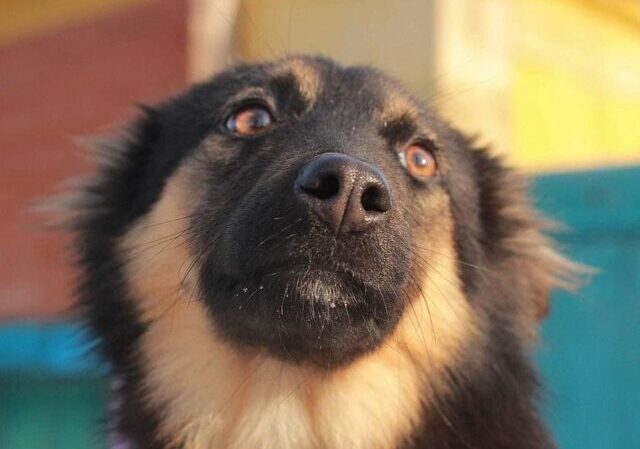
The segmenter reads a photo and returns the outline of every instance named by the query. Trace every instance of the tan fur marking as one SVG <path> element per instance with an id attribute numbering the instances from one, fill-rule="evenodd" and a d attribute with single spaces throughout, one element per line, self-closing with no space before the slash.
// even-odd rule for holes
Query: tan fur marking
<path id="1" fill-rule="evenodd" d="M 417 113 L 415 105 L 409 100 L 405 96 L 394 93 L 392 89 L 387 94 L 382 106 L 379 110 L 377 116 L 377 121 L 386 126 L 386 123 L 406 117 L 412 119 L 416 119 Z"/>
<path id="2" fill-rule="evenodd" d="M 429 257 L 434 268 L 418 281 L 429 302 L 417 297 L 393 334 L 378 350 L 335 372 L 325 373 L 279 361 L 261 352 L 237 352 L 218 337 L 202 303 L 193 296 L 196 269 L 186 273 L 191 258 L 181 233 L 185 228 L 185 220 L 174 220 L 190 214 L 188 186 L 190 175 L 188 167 L 184 167 L 168 181 L 161 198 L 152 210 L 122 241 L 122 250 L 131 258 L 125 272 L 149 328 L 142 340 L 141 351 L 147 376 L 147 400 L 164 411 L 164 432 L 190 449 L 392 449 L 419 421 L 425 395 L 440 387 L 437 374 L 444 366 L 454 364 L 462 347 L 474 332 L 474 320 L 462 292 L 456 270 L 450 219 L 440 232 L 444 236 L 438 248 L 441 258 Z M 168 235 L 179 236 L 159 246 L 148 245 Z"/>
<path id="3" fill-rule="evenodd" d="M 278 65 L 274 75 L 279 76 L 287 74 L 292 74 L 295 78 L 298 84 L 299 91 L 310 104 L 314 103 L 317 97 L 320 84 L 320 80 L 315 68 L 309 64 L 300 59 L 289 59 Z"/>

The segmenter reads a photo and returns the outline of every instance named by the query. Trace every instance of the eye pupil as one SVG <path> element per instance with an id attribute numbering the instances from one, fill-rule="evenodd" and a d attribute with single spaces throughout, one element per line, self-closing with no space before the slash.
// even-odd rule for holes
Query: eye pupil
<path id="1" fill-rule="evenodd" d="M 254 128 L 259 129 L 268 126 L 270 120 L 267 112 L 260 110 L 253 113 L 251 117 L 250 126 Z"/>
<path id="2" fill-rule="evenodd" d="M 422 154 L 416 153 L 414 157 L 414 162 L 417 166 L 422 167 L 428 165 L 428 161 Z"/>

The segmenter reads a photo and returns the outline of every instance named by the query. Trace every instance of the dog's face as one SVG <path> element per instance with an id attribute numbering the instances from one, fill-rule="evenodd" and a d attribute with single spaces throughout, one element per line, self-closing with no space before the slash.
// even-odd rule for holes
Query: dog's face
<path id="1" fill-rule="evenodd" d="M 450 220 L 445 185 L 450 157 L 438 147 L 435 123 L 399 88 L 375 72 L 360 68 L 343 69 L 318 61 L 299 62 L 240 69 L 231 77 L 219 81 L 215 88 L 226 94 L 202 111 L 215 125 L 191 157 L 193 206 L 190 210 L 190 249 L 197 259 L 198 281 L 202 297 L 218 330 L 233 343 L 267 349 L 279 358 L 311 362 L 325 366 L 338 365 L 375 348 L 393 329 L 409 305 L 407 291 L 429 266 L 428 250 L 441 250 L 442 221 Z"/>
<path id="2" fill-rule="evenodd" d="M 344 68 L 324 59 L 294 58 L 271 64 L 240 66 L 151 111 L 136 131 L 139 142 L 125 156 L 133 161 L 129 180 L 121 181 L 122 201 L 132 202 L 127 211 L 107 223 L 117 230 L 119 218 L 128 231 L 125 253 L 145 240 L 168 238 L 167 224 L 180 223 L 173 229 L 186 253 L 179 273 L 173 273 L 207 309 L 216 333 L 238 349 L 264 349 L 280 359 L 336 367 L 378 347 L 417 303 L 430 304 L 425 284 L 429 277 L 445 279 L 452 286 L 469 266 L 484 264 L 485 253 L 478 246 L 500 236 L 509 221 L 496 217 L 504 206 L 482 182 L 503 176 L 498 163 L 468 147 L 468 143 L 393 81 L 368 67 Z M 176 203 L 170 210 L 156 211 L 164 201 Z M 140 228 L 137 215 L 143 215 L 148 226 Z"/>
<path id="3" fill-rule="evenodd" d="M 519 360 L 546 306 L 547 293 L 571 267 L 552 250 L 528 204 L 521 180 L 406 93 L 397 83 L 366 67 L 344 68 L 320 58 L 290 58 L 274 63 L 236 67 L 153 109 L 135 125 L 132 138 L 117 147 L 101 169 L 101 177 L 82 191 L 85 215 L 75 219 L 85 276 L 80 297 L 107 353 L 121 376 L 132 376 L 131 399 L 140 388 L 156 407 L 167 408 L 163 434 L 186 441 L 242 447 L 260 447 L 264 430 L 277 448 L 285 440 L 290 447 L 392 447 L 415 426 L 424 403 L 506 363 L 506 356 Z M 280 388 L 273 388 L 278 383 L 308 387 L 288 403 L 292 416 L 314 416 L 281 423 Z"/>

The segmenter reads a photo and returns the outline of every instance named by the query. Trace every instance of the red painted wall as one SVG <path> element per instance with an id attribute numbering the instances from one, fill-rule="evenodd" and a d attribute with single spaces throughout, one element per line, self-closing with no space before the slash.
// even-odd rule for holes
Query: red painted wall
<path id="1" fill-rule="evenodd" d="M 62 182 L 76 175 L 90 171 L 91 165 L 84 151 L 74 141 L 77 137 L 99 135 L 115 131 L 136 113 L 134 104 L 140 102 L 151 103 L 185 86 L 187 31 L 187 0 L 158 0 L 42 35 L 21 40 L 0 48 L 0 319 L 31 317 L 55 317 L 66 311 L 70 303 L 73 274 L 65 247 L 68 237 L 40 228 L 47 218 L 29 211 L 31 203 L 60 191 Z"/>

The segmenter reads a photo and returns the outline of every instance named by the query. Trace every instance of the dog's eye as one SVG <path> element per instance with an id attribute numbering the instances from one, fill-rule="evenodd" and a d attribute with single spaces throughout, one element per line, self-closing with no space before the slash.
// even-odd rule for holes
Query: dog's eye
<path id="1" fill-rule="evenodd" d="M 436 175 L 438 171 L 438 167 L 436 159 L 432 151 L 419 144 L 412 144 L 406 148 L 404 152 L 399 154 L 402 164 L 413 177 L 419 180 L 426 180 Z"/>
<path id="2" fill-rule="evenodd" d="M 250 105 L 239 109 L 232 114 L 226 121 L 226 128 L 230 131 L 241 136 L 252 136 L 266 131 L 271 128 L 273 122 L 273 118 L 270 111 L 265 106 L 259 105 Z"/>

